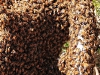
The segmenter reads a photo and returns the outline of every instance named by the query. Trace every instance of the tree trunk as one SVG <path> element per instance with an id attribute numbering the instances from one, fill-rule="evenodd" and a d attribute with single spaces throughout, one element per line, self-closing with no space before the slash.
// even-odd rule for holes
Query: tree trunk
<path id="1" fill-rule="evenodd" d="M 68 5 L 69 22 L 70 24 L 69 33 L 70 39 L 69 44 L 69 48 L 66 53 L 66 54 L 61 57 L 58 64 L 59 67 L 60 65 L 59 70 L 61 70 L 61 72 L 63 72 L 67 75 L 93 75 L 93 69 L 95 65 L 94 60 L 94 53 L 96 49 L 96 38 L 97 38 L 95 33 L 96 29 L 96 24 L 94 14 L 94 8 L 91 0 L 80 0 L 82 1 L 76 0 L 78 1 L 74 0 L 71 0 Z"/>

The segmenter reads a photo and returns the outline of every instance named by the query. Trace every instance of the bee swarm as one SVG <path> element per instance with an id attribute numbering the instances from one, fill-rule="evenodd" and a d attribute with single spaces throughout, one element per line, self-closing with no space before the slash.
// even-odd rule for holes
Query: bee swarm
<path id="1" fill-rule="evenodd" d="M 50 1 L 46 0 L 1 0 L 0 3 L 0 34 L 0 75 L 65 75 L 59 71 L 57 64 L 57 59 L 61 50 L 62 45 L 67 39 L 68 41 L 68 27 L 69 27 L 67 11 L 69 9 L 65 6 L 67 5 L 66 1 L 60 0 L 55 1 L 51 0 Z"/>
<path id="2" fill-rule="evenodd" d="M 59 70 L 67 75 L 93 75 L 93 69 L 95 65 L 94 58 L 94 54 L 96 50 L 97 46 L 97 42 L 96 27 L 96 21 L 94 15 L 94 11 L 93 13 L 94 9 L 92 3 L 92 1 L 90 0 L 86 0 L 78 1 L 80 0 L 74 1 L 76 0 L 71 0 L 68 4 L 68 11 L 70 27 L 69 28 L 69 34 L 70 38 L 69 43 L 69 48 L 64 55 L 60 57 L 58 64 L 59 68 Z"/>
<path id="3" fill-rule="evenodd" d="M 75 0 L 68 1 L 64 0 L 1 0 L 0 3 L 0 75 L 65 75 L 63 74 L 70 75 L 88 75 L 93 74 L 94 61 L 94 53 L 96 49 L 97 36 L 95 35 L 96 33 L 96 23 L 94 15 L 92 1 L 90 0 L 81 0 L 83 1 Z M 64 55 L 63 53 L 57 61 L 57 59 L 59 56 L 60 51 L 61 53 L 61 48 L 65 41 L 69 39 L 70 35 L 69 48 Z M 58 62 L 58 67 L 57 65 Z"/>

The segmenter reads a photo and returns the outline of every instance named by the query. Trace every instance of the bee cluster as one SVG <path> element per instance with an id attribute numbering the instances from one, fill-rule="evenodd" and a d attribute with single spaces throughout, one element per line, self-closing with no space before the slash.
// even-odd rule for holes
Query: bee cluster
<path id="1" fill-rule="evenodd" d="M 62 0 L 1 0 L 0 3 L 0 12 L 0 33 L 4 33 L 5 35 L 4 37 L 3 34 L 0 34 L 0 75 L 64 75 L 59 70 L 57 64 L 58 60 L 57 59 L 61 50 L 61 48 L 63 44 L 67 39 L 68 41 L 68 29 L 69 25 L 68 20 L 68 8 L 66 7 L 67 3 L 66 1 Z M 1 18 L 2 20 L 3 23 L 1 23 Z M 3 14 L 3 18 L 2 17 Z"/>
<path id="2" fill-rule="evenodd" d="M 60 70 L 67 75 L 92 75 L 93 73 L 93 67 L 95 66 L 94 61 L 94 54 L 96 50 L 97 46 L 97 36 L 95 30 L 96 32 L 96 21 L 94 16 L 94 12 L 92 11 L 94 11 L 93 7 L 92 2 L 91 0 L 85 0 L 81 1 L 77 0 L 78 1 L 72 0 L 71 0 L 68 5 L 69 22 L 70 23 L 69 32 L 70 39 L 69 44 L 69 48 L 66 53 L 67 54 L 62 55 L 58 63 L 59 69 Z"/>

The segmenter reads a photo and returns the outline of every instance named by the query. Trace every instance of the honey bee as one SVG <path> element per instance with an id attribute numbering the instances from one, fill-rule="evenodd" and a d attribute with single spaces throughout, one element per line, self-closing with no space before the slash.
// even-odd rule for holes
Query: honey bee
<path id="1" fill-rule="evenodd" d="M 1 47 L 0 49 L 0 53 L 4 52 L 3 51 Z"/>
<path id="2" fill-rule="evenodd" d="M 81 64 L 84 68 L 84 69 L 88 68 L 90 65 L 87 63 L 83 63 Z"/>
<path id="3" fill-rule="evenodd" d="M 13 53 L 13 54 L 17 52 L 14 50 L 12 50 L 11 53 Z"/>

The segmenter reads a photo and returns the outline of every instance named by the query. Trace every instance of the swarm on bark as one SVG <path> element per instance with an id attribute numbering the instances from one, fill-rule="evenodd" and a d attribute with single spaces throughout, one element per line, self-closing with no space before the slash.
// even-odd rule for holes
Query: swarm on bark
<path id="1" fill-rule="evenodd" d="M 96 41 L 97 43 L 96 27 L 96 23 L 94 15 L 94 8 L 91 0 L 81 0 L 83 1 L 76 0 L 78 1 L 74 0 L 71 0 L 68 4 L 68 9 L 69 21 L 70 25 L 69 32 L 70 39 L 69 44 L 69 48 L 66 52 L 66 54 L 62 55 L 60 59 L 59 60 L 58 67 L 59 65 L 59 70 L 67 75 L 93 75 L 93 69 L 95 65 L 94 60 L 94 54 L 96 50 L 97 45 Z"/>
<path id="2" fill-rule="evenodd" d="M 66 6 L 66 2 L 64 5 L 64 1 L 42 0 L 26 0 L 28 1 L 22 0 L 1 0 L 0 3 L 0 8 L 2 8 L 2 10 L 0 10 L 0 15 L 2 15 L 3 13 L 3 18 L 0 16 L 0 19 L 3 19 L 2 22 L 5 24 L 2 24 L 1 22 L 0 27 L 4 26 L 1 31 L 0 33 L 5 31 L 7 30 L 6 36 L 4 37 L 3 34 L 0 36 L 0 39 L 3 35 L 4 39 L 5 40 L 0 41 L 0 45 L 2 45 L 3 52 L 0 48 L 1 51 L 0 56 L 0 75 L 64 75 L 58 70 L 57 63 L 57 59 L 61 50 L 61 47 L 64 42 L 68 39 L 68 31 L 68 23 L 66 15 L 67 16 L 68 16 L 66 10 L 67 10 Z"/>

